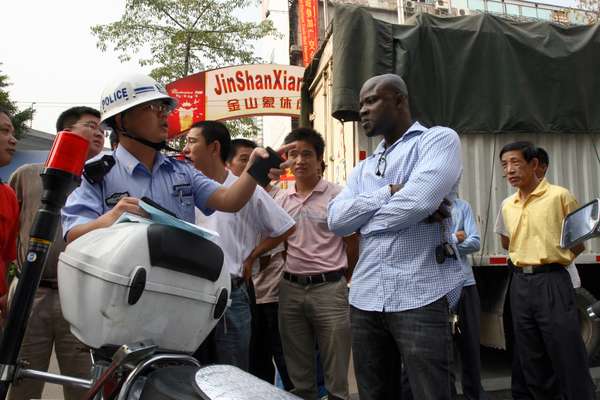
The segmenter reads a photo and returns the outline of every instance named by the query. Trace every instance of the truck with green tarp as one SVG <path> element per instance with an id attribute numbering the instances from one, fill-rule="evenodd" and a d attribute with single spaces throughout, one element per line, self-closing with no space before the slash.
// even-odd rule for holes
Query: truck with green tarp
<path id="1" fill-rule="evenodd" d="M 600 25 L 568 27 L 546 22 L 516 22 L 488 14 L 444 18 L 426 14 L 415 15 L 406 25 L 396 25 L 376 19 L 364 9 L 351 6 L 335 6 L 333 19 L 327 30 L 322 44 L 306 70 L 302 92 L 303 109 L 301 124 L 313 127 L 324 135 L 326 143 L 326 178 L 343 185 L 352 168 L 373 151 L 380 139 L 367 139 L 358 123 L 358 100 L 360 87 L 370 76 L 395 72 L 407 82 L 412 116 L 426 126 L 442 125 L 453 128 L 462 137 L 463 169 L 459 195 L 472 205 L 481 235 L 481 250 L 472 256 L 481 302 L 481 344 L 505 350 L 510 344 L 510 307 L 507 294 L 510 278 L 506 253 L 493 229 L 502 201 L 514 191 L 504 179 L 498 156 L 503 145 L 515 140 L 528 140 L 546 149 L 551 157 L 547 180 L 569 189 L 582 204 L 600 194 Z M 600 325 L 586 317 L 585 308 L 600 297 L 600 242 L 596 239 L 586 243 L 586 251 L 575 260 L 582 284 L 576 291 L 584 340 L 591 358 L 600 352 Z"/>

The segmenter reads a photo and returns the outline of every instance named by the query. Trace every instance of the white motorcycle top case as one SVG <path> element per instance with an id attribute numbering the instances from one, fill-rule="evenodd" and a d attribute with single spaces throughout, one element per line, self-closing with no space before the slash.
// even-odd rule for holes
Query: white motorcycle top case
<path id="1" fill-rule="evenodd" d="M 166 350 L 186 352 L 194 352 L 214 327 L 228 306 L 231 281 L 228 273 L 223 269 L 223 253 L 215 243 L 197 234 L 169 225 L 136 218 L 136 222 L 120 222 L 109 227 L 92 231 L 73 241 L 59 257 L 58 272 L 58 284 L 63 315 L 70 325 L 72 333 L 85 344 L 93 348 L 150 340 L 160 348 Z"/>

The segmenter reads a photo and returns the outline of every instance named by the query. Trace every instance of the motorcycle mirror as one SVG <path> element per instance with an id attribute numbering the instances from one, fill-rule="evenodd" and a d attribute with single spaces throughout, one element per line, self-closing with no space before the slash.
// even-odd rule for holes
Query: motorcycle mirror
<path id="1" fill-rule="evenodd" d="M 567 215 L 563 222 L 560 246 L 565 249 L 573 247 L 593 237 L 600 236 L 599 228 L 600 226 L 600 199 L 595 199 Z"/>

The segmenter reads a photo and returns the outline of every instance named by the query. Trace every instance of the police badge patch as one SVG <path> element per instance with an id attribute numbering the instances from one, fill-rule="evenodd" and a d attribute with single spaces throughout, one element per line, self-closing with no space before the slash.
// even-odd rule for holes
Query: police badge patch
<path id="1" fill-rule="evenodd" d="M 107 207 L 114 207 L 119 201 L 121 199 L 124 197 L 128 197 L 129 196 L 129 192 L 121 192 L 119 193 L 115 193 L 105 199 L 105 204 L 106 202 Z"/>

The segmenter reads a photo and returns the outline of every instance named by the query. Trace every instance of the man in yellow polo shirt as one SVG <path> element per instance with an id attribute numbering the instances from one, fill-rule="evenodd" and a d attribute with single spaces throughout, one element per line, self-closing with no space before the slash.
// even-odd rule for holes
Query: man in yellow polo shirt
<path id="1" fill-rule="evenodd" d="M 586 351 L 581 335 L 575 300 L 575 293 L 566 268 L 585 247 L 581 246 L 570 249 L 563 249 L 559 246 L 563 218 L 578 207 L 577 201 L 567 189 L 549 183 L 543 178 L 538 178 L 535 172 L 539 163 L 536 146 L 529 142 L 516 142 L 504 146 L 500 153 L 502 168 L 510 184 L 519 190 L 505 201 L 502 212 L 509 236 L 509 255 L 514 265 L 514 276 L 511 283 L 510 296 L 515 343 L 519 350 L 519 358 L 527 386 L 534 399 L 594 400 L 594 388 L 589 371 Z"/>

